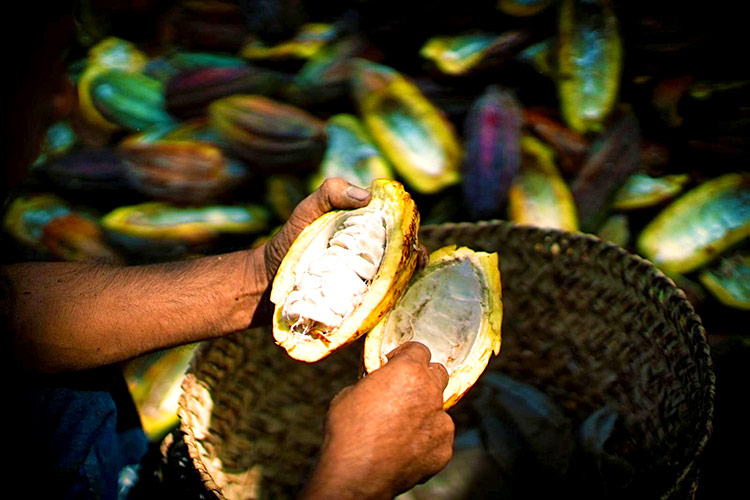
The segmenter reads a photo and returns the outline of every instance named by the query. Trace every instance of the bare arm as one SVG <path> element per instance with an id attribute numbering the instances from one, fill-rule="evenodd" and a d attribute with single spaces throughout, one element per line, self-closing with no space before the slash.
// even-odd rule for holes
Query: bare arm
<path id="1" fill-rule="evenodd" d="M 350 186 L 342 179 L 329 179 L 321 188 L 300 203 L 289 220 L 271 242 L 257 249 L 192 260 L 145 266 L 119 267 L 77 263 L 24 263 L 5 267 L 2 272 L 10 287 L 7 308 L 15 358 L 26 368 L 49 372 L 85 369 L 125 360 L 150 351 L 219 336 L 267 321 L 265 294 L 281 260 L 300 231 L 320 215 L 334 208 L 356 208 L 367 203 L 370 193 Z"/>
<path id="2" fill-rule="evenodd" d="M 196 341 L 236 331 L 249 326 L 268 284 L 261 249 L 179 262 L 144 266 L 122 267 L 74 263 L 27 263 L 8 266 L 5 270 L 12 286 L 12 311 L 9 325 L 14 333 L 14 355 L 25 367 L 49 371 L 86 369 L 127 359 L 153 350 Z"/>

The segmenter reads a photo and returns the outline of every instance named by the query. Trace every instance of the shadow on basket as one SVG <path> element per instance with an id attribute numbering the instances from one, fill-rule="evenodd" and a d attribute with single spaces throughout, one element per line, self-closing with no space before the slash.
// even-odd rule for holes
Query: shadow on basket
<path id="1" fill-rule="evenodd" d="M 476 498 L 479 493 L 497 498 L 514 498 L 565 492 L 585 497 L 688 497 L 696 490 L 701 454 L 710 435 L 713 415 L 714 379 L 705 331 L 682 292 L 650 263 L 615 246 L 586 235 L 524 227 L 498 221 L 422 227 L 420 239 L 431 251 L 452 243 L 499 254 L 503 288 L 503 345 L 479 382 L 451 412 L 458 428 L 454 459 L 441 475 L 405 494 L 404 498 Z M 257 329 L 208 342 L 196 355 L 183 388 L 180 430 L 164 441 L 164 478 L 188 498 L 293 498 L 311 472 L 322 438 L 322 425 L 328 403 L 340 389 L 356 381 L 362 346 L 360 341 L 311 366 L 291 360 L 273 343 L 270 331 Z"/>

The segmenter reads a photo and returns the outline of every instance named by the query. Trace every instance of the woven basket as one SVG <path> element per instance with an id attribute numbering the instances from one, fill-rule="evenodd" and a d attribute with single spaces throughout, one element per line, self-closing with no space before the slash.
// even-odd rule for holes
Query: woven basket
<path id="1" fill-rule="evenodd" d="M 503 288 L 503 346 L 488 370 L 500 370 L 547 393 L 576 424 L 607 403 L 616 408 L 623 419 L 615 449 L 638 470 L 629 493 L 654 497 L 685 498 L 695 493 L 700 456 L 710 434 L 713 409 L 714 377 L 704 329 L 682 292 L 650 263 L 591 236 L 519 226 L 503 222 L 449 224 L 423 227 L 420 238 L 430 251 L 451 243 L 499 253 Z M 351 346 L 312 366 L 293 361 L 274 345 L 270 331 L 244 332 L 210 342 L 197 354 L 185 382 L 180 405 L 181 429 L 163 446 L 168 463 L 182 458 L 182 476 L 191 476 L 202 497 L 235 498 L 281 498 L 294 496 L 312 469 L 322 437 L 321 430 L 327 404 L 337 391 L 356 380 L 362 343 Z"/>

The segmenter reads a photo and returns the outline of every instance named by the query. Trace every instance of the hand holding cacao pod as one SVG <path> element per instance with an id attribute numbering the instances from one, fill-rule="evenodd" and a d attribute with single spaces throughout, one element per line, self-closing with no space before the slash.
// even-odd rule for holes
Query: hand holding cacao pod
<path id="1" fill-rule="evenodd" d="M 305 492 L 304 498 L 391 498 L 441 470 L 451 458 L 454 432 L 454 423 L 442 407 L 442 395 L 448 379 L 447 372 L 440 364 L 430 362 L 431 352 L 421 343 L 409 342 L 394 350 L 388 363 L 356 384 L 341 391 L 331 403 L 326 422 L 326 434 L 318 466 Z"/>
<path id="2" fill-rule="evenodd" d="M 296 207 L 287 221 L 265 248 L 265 257 L 266 273 L 269 280 L 273 279 L 280 264 L 291 245 L 304 228 L 324 214 L 335 209 L 352 209 L 364 206 L 369 201 L 370 195 L 366 190 L 352 185 L 340 178 L 329 178 L 314 192 L 306 198 Z"/>

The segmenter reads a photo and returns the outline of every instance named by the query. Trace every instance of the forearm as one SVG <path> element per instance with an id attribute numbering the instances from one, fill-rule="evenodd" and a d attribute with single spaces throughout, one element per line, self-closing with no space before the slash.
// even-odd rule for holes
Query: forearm
<path id="1" fill-rule="evenodd" d="M 268 284 L 262 247 L 254 250 L 157 265 L 120 267 L 73 263 L 29 263 L 7 266 L 4 270 L 11 285 L 10 325 L 14 336 L 14 349 L 16 357 L 24 366 L 44 371 L 56 371 L 84 369 L 120 361 L 154 350 L 206 339 L 246 328 L 253 320 Z"/>

